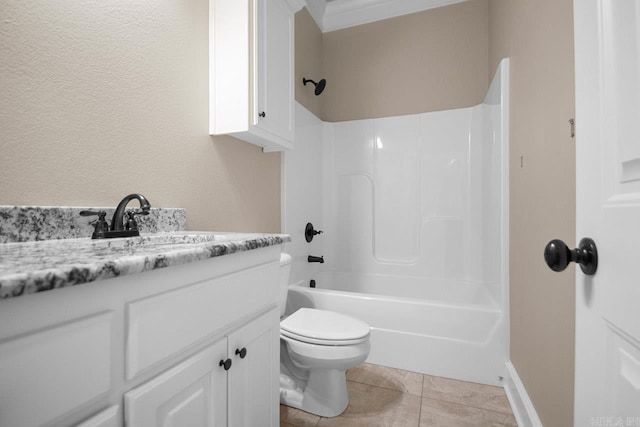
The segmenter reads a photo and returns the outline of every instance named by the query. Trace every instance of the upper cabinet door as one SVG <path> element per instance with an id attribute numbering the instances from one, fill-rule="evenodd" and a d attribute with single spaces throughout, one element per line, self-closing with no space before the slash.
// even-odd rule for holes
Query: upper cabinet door
<path id="1" fill-rule="evenodd" d="M 294 138 L 294 84 L 293 80 L 294 62 L 294 14 L 286 0 L 210 0 L 210 133 L 214 135 L 229 134 L 246 141 L 263 147 L 265 151 L 279 151 L 293 148 Z"/>
<path id="2" fill-rule="evenodd" d="M 258 64 L 257 71 L 257 101 L 257 126 L 266 133 L 276 135 L 285 140 L 294 142 L 293 111 L 294 105 L 293 58 L 294 16 L 285 0 L 258 0 L 257 43 Z"/>

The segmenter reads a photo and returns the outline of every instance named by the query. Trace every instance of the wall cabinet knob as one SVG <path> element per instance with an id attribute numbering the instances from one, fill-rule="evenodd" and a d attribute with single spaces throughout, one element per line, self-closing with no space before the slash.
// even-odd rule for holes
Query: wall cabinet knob
<path id="1" fill-rule="evenodd" d="M 266 112 L 263 111 L 258 114 L 259 116 L 260 117 L 265 118 L 266 116 Z"/>
<path id="2" fill-rule="evenodd" d="M 240 356 L 241 359 L 244 359 L 246 356 L 247 352 L 246 348 L 243 347 L 242 349 L 236 349 L 235 354 Z"/>

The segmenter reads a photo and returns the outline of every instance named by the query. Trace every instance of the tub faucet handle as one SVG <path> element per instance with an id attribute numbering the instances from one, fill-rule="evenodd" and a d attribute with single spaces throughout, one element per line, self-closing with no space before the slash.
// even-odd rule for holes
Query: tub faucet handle
<path id="1" fill-rule="evenodd" d="M 309 222 L 309 223 L 306 224 L 305 231 L 305 239 L 308 243 L 312 241 L 314 236 L 315 236 L 324 232 L 320 230 L 315 230 L 313 224 Z"/>

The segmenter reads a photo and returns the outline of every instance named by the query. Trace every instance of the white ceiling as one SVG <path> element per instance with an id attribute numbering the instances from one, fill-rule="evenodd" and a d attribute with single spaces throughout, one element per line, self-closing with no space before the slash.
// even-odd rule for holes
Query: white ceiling
<path id="1" fill-rule="evenodd" d="M 295 0 L 299 7 L 306 6 L 321 30 L 325 32 L 376 21 L 460 2 L 468 0 Z"/>

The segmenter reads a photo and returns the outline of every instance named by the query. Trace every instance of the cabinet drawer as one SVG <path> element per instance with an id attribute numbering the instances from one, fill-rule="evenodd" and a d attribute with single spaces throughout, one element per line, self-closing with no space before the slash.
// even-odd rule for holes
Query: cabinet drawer
<path id="1" fill-rule="evenodd" d="M 59 325 L 4 342 L 0 346 L 0 425 L 28 427 L 41 425 L 72 410 L 109 391 L 111 385 L 112 323 L 113 315 L 110 311 L 105 313 Z"/>
<path id="2" fill-rule="evenodd" d="M 277 302 L 279 266 L 277 262 L 270 263 L 185 287 L 177 290 L 133 302 L 127 305 L 127 330 L 126 365 L 127 379 L 132 379 L 142 371 L 162 361 L 186 348 L 203 340 L 244 316 Z"/>

